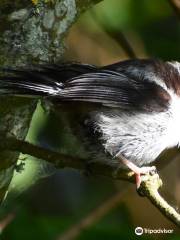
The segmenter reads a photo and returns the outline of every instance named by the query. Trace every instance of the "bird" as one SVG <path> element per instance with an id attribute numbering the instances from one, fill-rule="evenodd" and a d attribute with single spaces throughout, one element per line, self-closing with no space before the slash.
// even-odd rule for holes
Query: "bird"
<path id="1" fill-rule="evenodd" d="M 140 188 L 142 175 L 157 170 L 152 164 L 165 149 L 171 148 L 180 145 L 180 133 L 179 129 L 180 117 L 180 62 L 176 61 L 164 61 L 157 59 L 131 59 L 114 63 L 104 66 L 97 66 L 83 63 L 73 62 L 54 64 L 35 65 L 15 68 L 8 67 L 1 69 L 0 82 L 0 96 L 7 96 L 28 97 L 45 99 L 52 104 L 54 108 L 65 121 L 71 131 L 79 140 L 86 152 L 93 162 L 99 161 L 110 165 L 116 168 L 128 169 L 134 172 L 137 190 Z"/>

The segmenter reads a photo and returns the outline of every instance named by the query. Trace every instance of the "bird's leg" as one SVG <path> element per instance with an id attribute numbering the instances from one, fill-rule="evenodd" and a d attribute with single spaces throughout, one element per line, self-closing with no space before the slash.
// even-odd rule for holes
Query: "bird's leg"
<path id="1" fill-rule="evenodd" d="M 154 166 L 139 167 L 137 166 L 133 163 L 125 158 L 126 157 L 120 156 L 122 163 L 126 165 L 128 168 L 134 172 L 136 180 L 136 184 L 137 190 L 140 186 L 141 182 L 141 175 L 144 174 L 154 172 L 152 173 L 156 172 L 156 167 Z"/>

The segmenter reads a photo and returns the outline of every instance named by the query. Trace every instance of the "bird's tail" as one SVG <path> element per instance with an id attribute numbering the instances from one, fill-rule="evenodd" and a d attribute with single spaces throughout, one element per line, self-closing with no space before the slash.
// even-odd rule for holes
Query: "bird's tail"
<path id="1" fill-rule="evenodd" d="M 0 95 L 10 95 L 23 96 L 38 97 L 40 96 L 55 97 L 59 95 L 64 87 L 67 80 L 85 73 L 93 72 L 96 68 L 91 65 L 75 63 L 65 63 L 67 64 L 53 65 L 34 66 L 30 68 L 17 69 L 3 68 L 0 72 Z"/>

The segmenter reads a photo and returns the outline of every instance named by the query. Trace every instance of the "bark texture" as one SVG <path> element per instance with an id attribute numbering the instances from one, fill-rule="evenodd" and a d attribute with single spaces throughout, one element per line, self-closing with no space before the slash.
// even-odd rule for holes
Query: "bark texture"
<path id="1" fill-rule="evenodd" d="M 38 63 L 58 62 L 62 58 L 64 50 L 64 38 L 70 27 L 75 21 L 82 11 L 84 11 L 99 1 L 91 0 L 39 0 L 34 1 L 26 0 L 18 0 L 14 1 L 10 0 L 0 0 L 0 66 L 21 66 L 29 64 Z M 0 131 L 2 136 L 14 135 L 21 140 L 25 139 L 28 132 L 31 120 L 36 108 L 37 102 L 38 101 L 29 99 L 8 97 L 0 97 Z M 6 150 L 0 151 L 0 202 L 3 199 L 13 175 L 13 172 L 19 156 L 19 154 Z"/>

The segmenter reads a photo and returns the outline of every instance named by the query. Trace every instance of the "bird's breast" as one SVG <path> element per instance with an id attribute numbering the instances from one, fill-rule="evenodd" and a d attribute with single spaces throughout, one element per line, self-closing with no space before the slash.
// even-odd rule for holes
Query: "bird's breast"
<path id="1" fill-rule="evenodd" d="M 155 160 L 162 151 L 168 147 L 172 140 L 175 144 L 176 136 L 170 141 L 168 134 L 169 134 L 172 120 L 172 114 L 167 111 L 166 112 L 154 113 L 140 113 L 136 112 L 132 113 L 121 112 L 114 114 L 109 115 L 107 114 L 99 114 L 97 122 L 99 131 L 102 133 L 102 140 L 104 144 L 105 151 L 109 152 L 115 158 L 119 155 L 123 155 L 130 160 L 139 166 L 145 165 L 150 163 Z"/>

